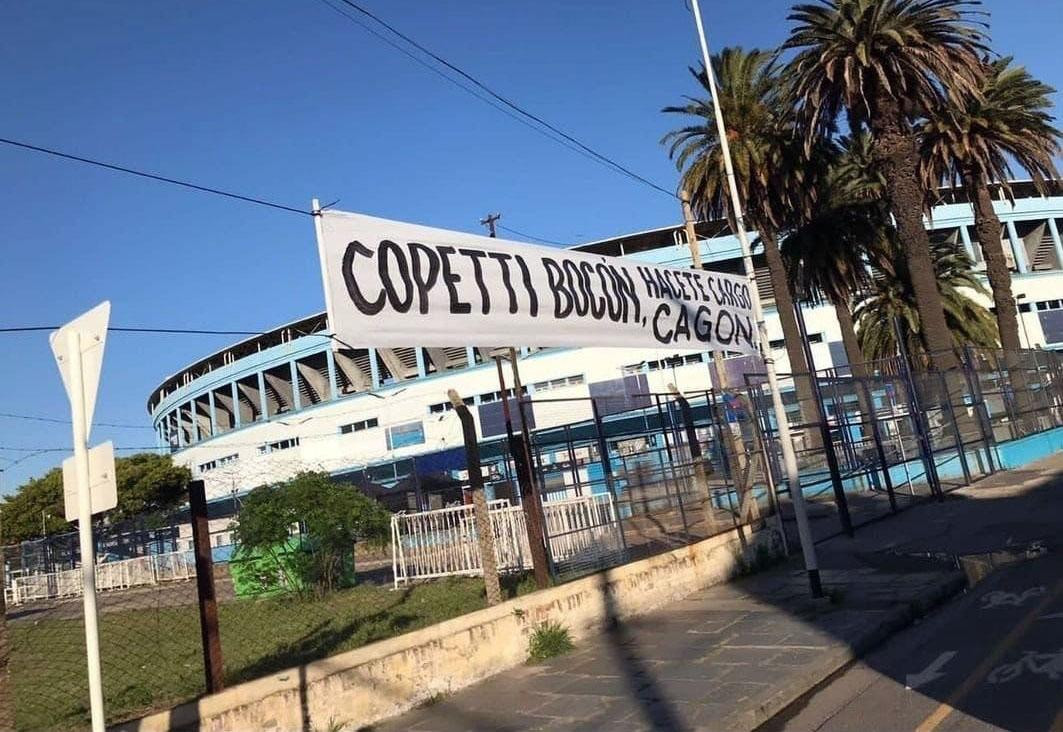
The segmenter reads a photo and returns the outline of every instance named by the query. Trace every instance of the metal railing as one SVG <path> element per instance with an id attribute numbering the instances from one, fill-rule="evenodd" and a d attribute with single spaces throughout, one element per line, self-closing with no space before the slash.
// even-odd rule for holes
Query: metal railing
<path id="1" fill-rule="evenodd" d="M 195 565 L 192 553 L 187 551 L 152 555 L 117 561 L 100 563 L 96 566 L 96 591 L 110 591 L 174 581 L 187 580 L 195 577 Z M 30 602 L 76 597 L 82 594 L 82 575 L 80 567 L 51 573 L 31 574 L 13 578 L 10 587 L 5 588 L 5 599 L 9 605 L 19 605 Z"/>

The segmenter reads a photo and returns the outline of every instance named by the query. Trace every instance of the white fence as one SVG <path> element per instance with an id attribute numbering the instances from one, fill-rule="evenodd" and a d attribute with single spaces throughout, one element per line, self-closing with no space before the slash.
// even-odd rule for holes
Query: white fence
<path id="1" fill-rule="evenodd" d="M 417 513 L 398 513 L 391 518 L 394 583 L 396 587 L 411 580 L 481 574 L 482 570 L 472 505 L 463 505 Z M 597 567 L 625 550 L 613 500 L 608 493 L 545 502 L 543 508 L 548 546 L 555 573 L 564 574 Z M 532 568 L 523 509 L 504 500 L 489 502 L 489 513 L 493 530 L 499 572 L 511 572 Z"/>
<path id="2" fill-rule="evenodd" d="M 137 558 L 96 564 L 96 591 L 118 590 L 136 586 L 152 585 L 164 582 L 191 579 L 196 573 L 193 553 L 185 551 L 139 557 Z M 51 573 L 27 575 L 13 578 L 10 587 L 4 591 L 8 605 L 18 605 L 28 602 L 80 596 L 82 592 L 82 576 L 80 567 Z"/>

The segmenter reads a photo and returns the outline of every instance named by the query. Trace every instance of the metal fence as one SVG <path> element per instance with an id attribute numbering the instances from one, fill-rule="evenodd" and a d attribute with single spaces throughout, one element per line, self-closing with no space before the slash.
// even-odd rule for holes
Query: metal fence
<path id="1" fill-rule="evenodd" d="M 98 563 L 95 574 L 97 591 L 103 592 L 176 581 L 189 580 L 195 576 L 195 562 L 191 551 L 150 555 L 112 562 Z M 81 568 L 75 568 L 47 573 L 30 574 L 14 577 L 9 586 L 5 588 L 5 598 L 8 605 L 18 606 L 30 602 L 42 601 L 81 596 L 83 589 Z"/>
<path id="2" fill-rule="evenodd" d="M 914 370 L 898 359 L 818 372 L 814 375 L 783 375 L 781 379 L 791 428 L 796 437 L 801 487 L 808 502 L 813 534 L 820 539 L 840 533 L 851 533 L 855 528 L 923 500 L 942 497 L 946 492 L 971 483 L 1000 469 L 1010 447 L 1027 438 L 1063 426 L 1063 358 L 1058 354 L 1041 351 L 1008 352 L 970 348 L 959 351 L 960 368 L 947 371 Z M 777 443 L 776 424 L 761 375 L 746 374 L 746 384 L 765 443 L 772 446 L 771 462 L 779 490 L 781 513 L 791 538 L 797 535 Z"/>
<path id="3" fill-rule="evenodd" d="M 452 576 L 473 576 L 482 574 L 482 564 L 472 505 L 467 504 L 422 512 L 397 514 L 392 517 L 392 569 L 396 588 L 411 581 Z M 610 495 L 604 494 L 551 500 L 543 503 L 543 515 L 549 538 L 549 551 L 555 565 L 576 571 L 623 559 L 622 537 L 618 534 L 616 507 Z M 505 573 L 521 572 L 532 568 L 524 510 L 507 499 L 490 501 L 489 507 L 498 571 Z"/>
<path id="4" fill-rule="evenodd" d="M 542 503 L 542 541 L 554 582 L 565 580 L 738 529 L 739 537 L 764 526 L 774 529 L 782 547 L 796 545 L 796 531 L 771 403 L 760 374 L 748 373 L 740 386 L 680 393 L 637 390 L 572 399 L 514 399 L 514 412 L 534 411 L 540 429 L 530 420 L 514 420 L 516 434 L 492 438 L 479 445 L 479 470 L 492 500 L 489 510 L 497 560 L 510 597 L 526 584 L 531 554 L 523 495 Z M 971 349 L 962 352 L 962 368 L 946 372 L 914 371 L 895 360 L 780 379 L 799 458 L 799 477 L 816 539 L 848 531 L 1022 461 L 1022 450 L 1063 425 L 1063 359 L 1046 352 L 1007 353 Z M 392 524 L 392 552 L 372 556 L 355 549 L 357 585 L 321 598 L 258 591 L 252 561 L 217 566 L 216 593 L 225 682 L 232 685 L 438 621 L 484 606 L 478 539 L 469 498 L 470 472 L 464 457 L 446 456 L 432 471 L 402 479 L 392 490 L 403 507 L 432 508 L 396 514 Z M 105 700 L 112 723 L 202 695 L 206 690 L 195 583 L 168 580 L 195 575 L 186 561 L 187 515 L 178 515 L 101 528 L 96 551 L 108 560 L 99 565 L 101 636 Z M 8 553 L 8 564 L 21 575 L 7 588 L 10 667 L 19 729 L 67 730 L 87 725 L 85 662 L 76 547 L 62 536 Z"/>

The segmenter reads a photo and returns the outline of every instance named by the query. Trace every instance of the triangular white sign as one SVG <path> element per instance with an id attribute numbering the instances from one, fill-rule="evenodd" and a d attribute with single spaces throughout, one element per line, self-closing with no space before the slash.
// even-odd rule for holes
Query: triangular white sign
<path id="1" fill-rule="evenodd" d="M 117 495 L 115 465 L 113 443 L 109 441 L 88 450 L 90 482 L 89 488 L 91 511 L 93 515 L 115 508 L 117 504 Z M 62 462 L 63 476 L 65 517 L 68 522 L 78 521 L 79 516 L 78 483 L 75 459 L 73 455 Z"/>
<path id="2" fill-rule="evenodd" d="M 69 365 L 70 361 L 68 332 L 79 331 L 82 359 L 82 370 L 85 394 L 85 438 L 89 438 L 97 395 L 110 315 L 110 301 L 105 301 L 71 321 L 48 336 L 69 399 L 71 395 Z"/>

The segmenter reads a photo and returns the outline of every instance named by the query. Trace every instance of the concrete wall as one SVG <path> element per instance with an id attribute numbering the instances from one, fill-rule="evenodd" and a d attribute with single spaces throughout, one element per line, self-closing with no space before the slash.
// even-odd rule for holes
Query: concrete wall
<path id="1" fill-rule="evenodd" d="M 701 542 L 516 599 L 432 626 L 230 688 L 220 693 L 114 728 L 123 732 L 154 732 L 164 730 L 302 730 L 327 729 L 335 723 L 354 729 L 394 716 L 439 693 L 444 695 L 526 661 L 528 638 L 536 626 L 548 620 L 563 623 L 577 642 L 618 620 L 653 610 L 704 587 L 724 581 L 735 573 L 743 547 L 735 530 Z M 747 536 L 747 557 L 761 545 L 771 547 L 777 536 L 769 529 Z"/>

